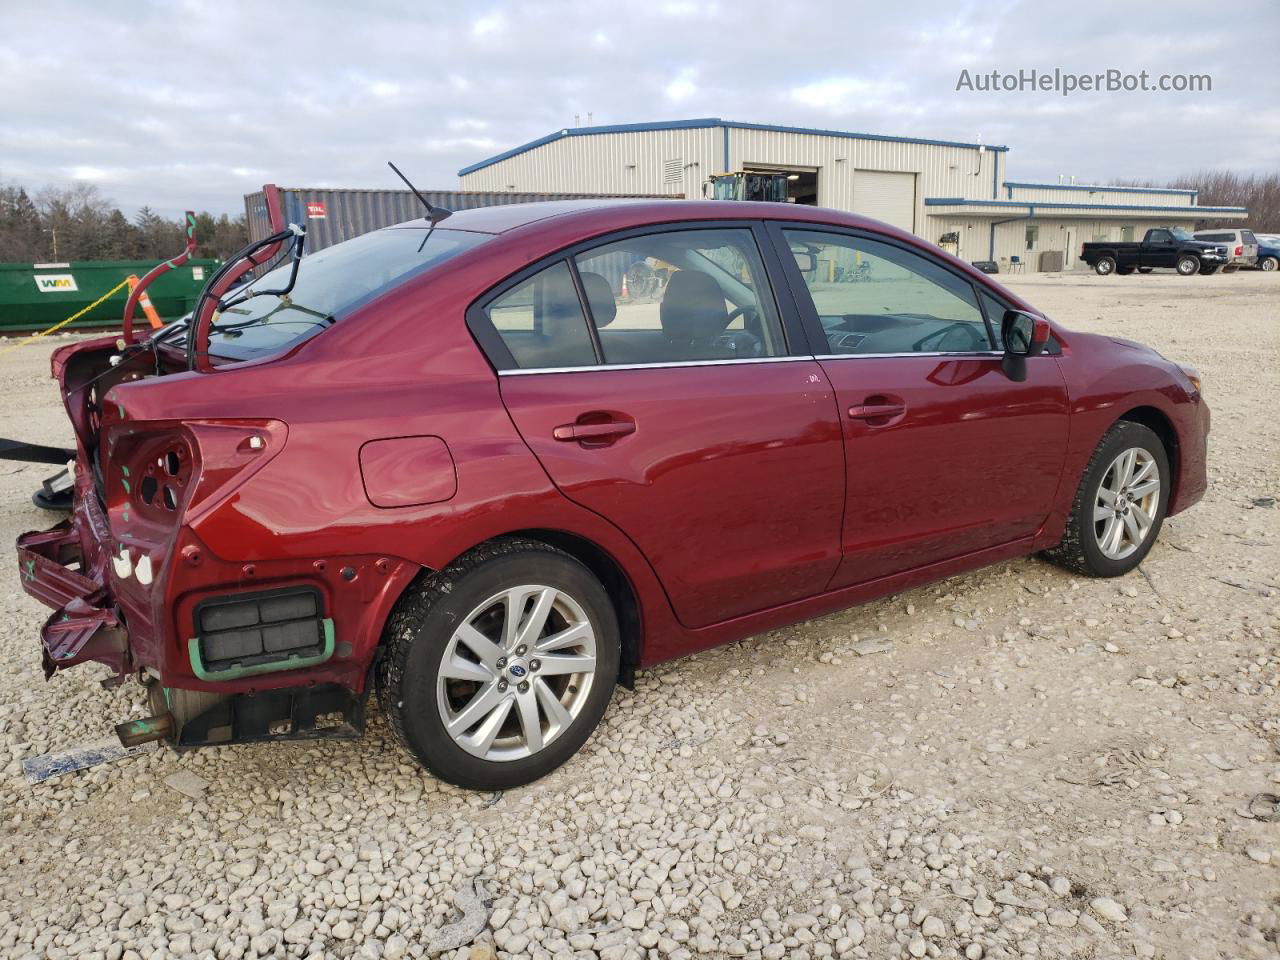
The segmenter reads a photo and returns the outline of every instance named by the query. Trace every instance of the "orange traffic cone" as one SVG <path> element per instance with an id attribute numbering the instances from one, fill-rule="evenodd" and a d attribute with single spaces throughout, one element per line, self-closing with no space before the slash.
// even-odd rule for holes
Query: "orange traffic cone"
<path id="1" fill-rule="evenodd" d="M 629 299 L 630 297 L 627 281 L 626 273 L 624 271 L 622 278 L 622 282 L 620 294 L 620 299 Z"/>
<path id="2" fill-rule="evenodd" d="M 163 321 L 154 307 L 146 291 L 144 290 L 138 302 L 153 329 L 160 329 L 163 325 Z M 130 275 L 128 278 L 130 292 L 132 292 L 139 282 L 139 278 L 135 275 Z"/>

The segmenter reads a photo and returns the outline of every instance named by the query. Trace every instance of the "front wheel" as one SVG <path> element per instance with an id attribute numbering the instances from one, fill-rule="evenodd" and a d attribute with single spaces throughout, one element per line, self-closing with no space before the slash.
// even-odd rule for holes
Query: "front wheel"
<path id="1" fill-rule="evenodd" d="M 1094 268 L 1096 273 L 1101 276 L 1107 276 L 1112 274 L 1116 268 L 1116 262 L 1114 258 L 1109 256 L 1102 256 L 1095 264 Z"/>
<path id="2" fill-rule="evenodd" d="M 500 791 L 530 783 L 562 765 L 586 742 L 607 709 L 619 670 L 620 632 L 609 596 L 597 578 L 572 556 L 533 540 L 507 539 L 484 545 L 410 587 L 387 626 L 386 648 L 379 664 L 378 688 L 382 705 L 403 745 L 433 774 L 457 786 Z"/>
<path id="3" fill-rule="evenodd" d="M 1167 509 L 1170 474 L 1168 456 L 1160 439 L 1148 426 L 1120 420 L 1103 437 L 1083 473 L 1061 543 L 1045 553 L 1049 559 L 1079 573 L 1096 577 L 1116 577 L 1133 570 L 1144 559 L 1158 535 Z"/>
<path id="4" fill-rule="evenodd" d="M 1194 256 L 1184 256 L 1179 258 L 1176 263 L 1176 269 L 1177 273 L 1183 276 L 1190 276 L 1196 274 L 1200 269 L 1201 264 L 1198 258 Z"/>
<path id="5" fill-rule="evenodd" d="M 1280 260 L 1275 257 L 1265 257 L 1260 260 L 1258 265 L 1261 270 L 1265 272 L 1275 272 L 1280 265 Z"/>

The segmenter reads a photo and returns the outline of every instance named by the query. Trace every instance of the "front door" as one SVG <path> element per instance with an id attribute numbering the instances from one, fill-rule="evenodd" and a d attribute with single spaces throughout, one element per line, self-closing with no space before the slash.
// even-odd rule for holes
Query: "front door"
<path id="1" fill-rule="evenodd" d="M 789 247 L 839 262 L 858 260 L 868 265 L 856 283 L 827 283 L 797 270 L 791 275 L 814 340 L 825 346 L 820 362 L 836 393 L 846 438 L 847 507 L 842 532 L 842 562 L 830 586 L 852 585 L 1033 536 L 1048 517 L 1066 456 L 1068 399 L 1055 356 L 1030 358 L 1026 382 L 1014 383 L 1002 373 L 998 339 L 983 311 L 998 325 L 1004 309 L 992 295 L 933 259 L 898 244 L 862 236 L 807 229 L 781 229 L 780 235 Z"/>
<path id="2" fill-rule="evenodd" d="M 643 233 L 554 261 L 496 296 L 472 322 L 489 323 L 510 356 L 497 358 L 502 398 L 520 433 L 564 495 L 608 519 L 634 541 L 652 564 L 680 620 L 689 627 L 703 626 L 823 591 L 840 562 L 840 527 L 844 496 L 843 444 L 833 391 L 815 359 L 791 355 L 752 228 L 740 227 Z"/>
<path id="3" fill-rule="evenodd" d="M 1177 248 L 1172 233 L 1166 229 L 1152 229 L 1148 234 L 1140 249 L 1140 265 L 1148 267 L 1171 267 L 1175 266 Z"/>

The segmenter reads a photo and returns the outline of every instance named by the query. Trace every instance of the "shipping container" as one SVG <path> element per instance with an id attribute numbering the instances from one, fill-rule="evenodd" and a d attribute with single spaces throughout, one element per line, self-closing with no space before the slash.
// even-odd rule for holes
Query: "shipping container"
<path id="1" fill-rule="evenodd" d="M 395 190 L 301 188 L 281 188 L 285 222 L 305 225 L 307 229 L 305 251 L 314 252 L 374 230 L 420 218 L 423 214 L 422 204 L 410 190 Z M 432 190 L 422 192 L 431 204 L 454 211 L 503 204 L 606 197 L 648 197 L 670 199 L 671 195 L 521 192 L 495 191 L 446 191 Z M 256 241 L 270 235 L 270 226 L 263 193 L 259 191 L 245 196 L 250 241 Z"/>
<path id="2" fill-rule="evenodd" d="M 161 261 L 102 261 L 47 263 L 0 263 L 0 332 L 45 329 L 58 323 L 97 300 L 130 275 L 143 276 Z M 158 277 L 147 289 L 148 296 L 158 313 L 166 320 L 179 318 L 191 310 L 201 289 L 221 262 L 213 259 L 195 259 Z M 74 327 L 117 325 L 121 323 L 128 290 L 126 286 L 69 326 Z M 141 307 L 135 311 L 135 321 L 147 325 Z"/>

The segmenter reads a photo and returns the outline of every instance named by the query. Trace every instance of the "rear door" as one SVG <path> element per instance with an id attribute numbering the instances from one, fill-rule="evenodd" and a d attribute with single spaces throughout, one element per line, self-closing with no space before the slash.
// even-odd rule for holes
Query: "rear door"
<path id="1" fill-rule="evenodd" d="M 1034 536 L 1050 513 L 1065 456 L 1068 424 L 1067 392 L 1054 355 L 1029 358 L 1027 381 L 1015 384 L 1003 374 L 996 330 L 1006 306 L 939 262 L 886 238 L 822 227 L 773 226 L 780 250 L 795 253 L 787 267 L 812 343 L 820 344 L 820 363 L 834 387 L 846 437 L 847 504 L 842 533 L 842 561 L 831 587 L 855 584 Z M 843 269 L 809 269 L 814 262 Z"/>
<path id="2" fill-rule="evenodd" d="M 642 231 L 597 242 L 528 269 L 472 308 L 467 321 L 499 371 L 502 399 L 523 437 L 563 494 L 611 521 L 633 540 L 653 565 L 681 622 L 695 628 L 820 592 L 839 565 L 845 475 L 841 428 L 833 393 L 817 362 L 787 345 L 799 341 L 798 331 L 784 329 L 757 236 L 759 229 L 732 222 L 715 228 Z"/>

